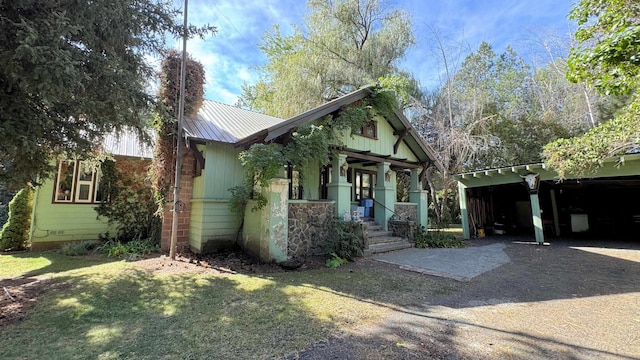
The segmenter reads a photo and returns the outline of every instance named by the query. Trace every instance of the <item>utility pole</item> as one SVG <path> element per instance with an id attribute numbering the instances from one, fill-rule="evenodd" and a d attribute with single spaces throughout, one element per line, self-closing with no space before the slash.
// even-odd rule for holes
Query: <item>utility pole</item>
<path id="1" fill-rule="evenodd" d="M 181 210 L 182 204 L 179 199 L 180 191 L 182 160 L 183 121 L 184 115 L 185 92 L 186 70 L 186 59 L 187 35 L 188 24 L 187 20 L 188 8 L 188 0 L 184 0 L 183 44 L 182 53 L 180 77 L 180 92 L 178 108 L 177 143 L 175 169 L 174 189 L 173 198 L 174 202 L 172 212 L 173 212 L 171 233 L 170 250 L 170 259 L 175 260 L 177 244 L 177 233 L 179 221 L 178 217 Z"/>

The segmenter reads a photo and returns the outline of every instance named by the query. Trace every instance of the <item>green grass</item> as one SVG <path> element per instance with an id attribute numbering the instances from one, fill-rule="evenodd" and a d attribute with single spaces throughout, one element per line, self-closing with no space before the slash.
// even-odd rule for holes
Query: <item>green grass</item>
<path id="1" fill-rule="evenodd" d="M 0 329 L 0 358 L 51 359 L 159 359 L 197 359 L 204 358 L 227 359 L 262 359 L 289 353 L 356 325 L 369 324 L 382 318 L 393 308 L 422 303 L 429 296 L 446 291 L 455 291 L 458 285 L 452 281 L 370 266 L 365 263 L 351 263 L 339 268 L 270 274 L 259 276 L 237 274 L 225 275 L 208 274 L 154 275 L 129 262 L 109 262 L 104 259 L 91 259 L 65 256 L 49 252 L 0 256 L 0 277 L 35 274 L 49 275 L 56 281 L 68 284 L 68 290 L 49 292 L 39 298 L 37 305 L 23 322 Z"/>

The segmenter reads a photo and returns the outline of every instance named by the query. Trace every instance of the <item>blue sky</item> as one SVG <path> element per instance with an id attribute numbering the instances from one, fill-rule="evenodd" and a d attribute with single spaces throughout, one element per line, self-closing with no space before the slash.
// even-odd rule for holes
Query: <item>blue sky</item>
<path id="1" fill-rule="evenodd" d="M 434 51 L 433 28 L 449 44 L 463 44 L 451 54 L 463 54 L 460 49 L 476 49 L 480 42 L 485 41 L 492 45 L 497 53 L 502 52 L 507 45 L 511 45 L 517 52 L 526 58 L 532 52 L 530 43 L 544 31 L 550 30 L 561 35 L 570 33 L 570 24 L 567 15 L 574 3 L 566 0 L 390 0 L 395 7 L 406 10 L 411 16 L 417 45 L 410 49 L 405 60 L 401 64 L 402 68 L 414 74 L 425 88 L 434 87 L 439 81 L 439 60 Z M 218 27 L 218 34 L 204 40 L 196 39 L 190 40 L 187 45 L 187 52 L 204 65 L 206 73 L 206 98 L 233 105 L 239 96 L 243 82 L 253 83 L 259 78 L 255 67 L 264 63 L 265 59 L 258 46 L 264 33 L 275 24 L 279 24 L 282 32 L 287 34 L 293 31 L 292 24 L 302 24 L 306 8 L 306 0 L 189 0 L 188 22 L 195 24 L 210 24 Z M 177 6 L 182 6 L 182 1 L 176 0 Z M 177 48 L 181 49 L 181 44 L 176 44 Z"/>

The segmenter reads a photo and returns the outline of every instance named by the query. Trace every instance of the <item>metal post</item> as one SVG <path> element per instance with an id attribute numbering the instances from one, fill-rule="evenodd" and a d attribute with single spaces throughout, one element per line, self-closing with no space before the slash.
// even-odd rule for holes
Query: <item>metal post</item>
<path id="1" fill-rule="evenodd" d="M 173 197 L 174 203 L 172 211 L 173 212 L 171 238 L 170 247 L 170 258 L 175 260 L 177 244 L 177 235 L 180 206 L 180 188 L 182 161 L 182 137 L 183 133 L 182 128 L 184 113 L 185 92 L 186 70 L 186 57 L 187 37 L 188 21 L 187 23 L 188 5 L 188 0 L 184 0 L 183 42 L 180 78 L 180 92 L 178 108 L 177 140 L 176 161 L 175 169 L 174 192 Z"/>

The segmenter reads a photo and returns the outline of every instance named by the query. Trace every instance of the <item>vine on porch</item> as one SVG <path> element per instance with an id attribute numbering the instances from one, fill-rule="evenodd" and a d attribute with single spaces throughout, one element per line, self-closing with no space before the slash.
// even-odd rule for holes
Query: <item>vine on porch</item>
<path id="1" fill-rule="evenodd" d="M 301 180 L 304 176 L 304 170 L 311 164 L 327 164 L 334 154 L 336 147 L 341 145 L 340 136 L 344 131 L 348 131 L 350 136 L 357 132 L 360 128 L 378 114 L 384 117 L 393 116 L 393 111 L 397 104 L 397 90 L 393 87 L 383 86 L 380 81 L 373 91 L 372 95 L 355 103 L 348 107 L 339 111 L 338 115 L 334 117 L 328 115 L 317 124 L 308 124 L 300 127 L 293 133 L 289 142 L 283 145 L 278 143 L 260 144 L 255 144 L 240 154 L 240 161 L 245 169 L 246 177 L 243 184 L 229 189 L 232 195 L 231 202 L 232 211 L 243 214 L 249 199 L 257 200 L 257 204 L 251 211 L 258 210 L 265 206 L 267 201 L 257 188 L 267 186 L 270 180 L 278 176 L 286 165 L 292 166 L 299 172 Z"/>

